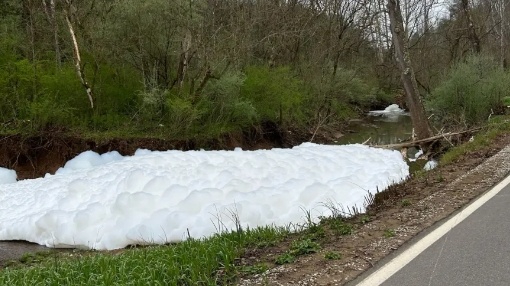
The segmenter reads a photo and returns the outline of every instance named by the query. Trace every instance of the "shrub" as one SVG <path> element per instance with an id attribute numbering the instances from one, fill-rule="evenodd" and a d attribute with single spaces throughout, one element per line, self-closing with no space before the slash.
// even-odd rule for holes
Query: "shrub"
<path id="1" fill-rule="evenodd" d="M 279 122 L 286 125 L 300 123 L 304 122 L 303 104 L 306 94 L 303 89 L 304 85 L 302 81 L 294 75 L 288 67 L 271 68 L 266 66 L 251 66 L 246 69 L 246 79 L 241 88 L 241 95 L 243 99 L 252 103 L 256 110 L 261 120 Z"/>
<path id="2" fill-rule="evenodd" d="M 437 116 L 442 123 L 452 123 L 458 125 L 465 125 L 469 126 L 478 125 L 487 120 L 490 114 L 498 111 L 501 107 L 503 98 L 510 96 L 510 76 L 491 58 L 484 56 L 471 56 L 464 62 L 462 62 L 453 67 L 447 75 L 445 80 L 435 89 L 427 100 L 426 105 L 429 110 Z"/>
<path id="3" fill-rule="evenodd" d="M 209 114 L 209 122 L 222 122 L 227 129 L 239 129 L 255 123 L 258 121 L 258 112 L 251 99 L 241 98 L 241 90 L 245 80 L 245 75 L 240 72 L 228 72 L 220 78 L 216 80 L 210 81 L 204 90 L 202 96 L 202 102 L 208 104 Z"/>

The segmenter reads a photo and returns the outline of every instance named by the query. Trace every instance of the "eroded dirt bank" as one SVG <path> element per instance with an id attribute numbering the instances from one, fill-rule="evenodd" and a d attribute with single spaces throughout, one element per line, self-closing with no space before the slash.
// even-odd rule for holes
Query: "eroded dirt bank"
<path id="1" fill-rule="evenodd" d="M 172 140 L 139 138 L 135 139 L 119 139 L 99 140 L 85 139 L 60 132 L 46 132 L 39 135 L 27 137 L 19 135 L 0 136 L 0 167 L 3 167 L 16 170 L 19 179 L 29 179 L 43 176 L 47 173 L 53 173 L 66 162 L 82 152 L 91 150 L 101 154 L 110 151 L 117 151 L 123 155 L 131 155 L 140 148 L 156 151 L 173 150 L 197 150 L 202 148 L 212 150 L 224 149 L 228 150 L 237 147 L 241 147 L 245 150 L 265 149 L 275 147 L 291 147 L 304 141 L 305 136 L 290 132 L 283 132 L 274 124 L 268 123 L 256 129 L 250 130 L 241 134 L 229 135 L 213 140 Z"/>

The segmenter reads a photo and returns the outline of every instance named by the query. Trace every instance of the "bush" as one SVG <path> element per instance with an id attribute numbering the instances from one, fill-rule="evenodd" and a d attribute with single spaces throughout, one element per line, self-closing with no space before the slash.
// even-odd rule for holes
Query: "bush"
<path id="1" fill-rule="evenodd" d="M 497 112 L 502 107 L 502 101 L 505 97 L 510 96 L 510 75 L 503 70 L 493 59 L 485 56 L 471 56 L 464 62 L 462 62 L 453 67 L 447 75 L 445 80 L 434 90 L 426 102 L 427 109 L 436 115 L 442 123 L 469 126 L 478 125 L 486 121 L 491 113 Z"/>
<path id="2" fill-rule="evenodd" d="M 240 72 L 228 72 L 219 79 L 211 81 L 206 87 L 202 94 L 202 101 L 209 108 L 208 122 L 223 122 L 226 129 L 236 129 L 238 130 L 251 125 L 257 122 L 259 115 L 258 111 L 251 100 L 241 96 L 241 90 L 246 79 L 245 75 Z"/>
<path id="3" fill-rule="evenodd" d="M 304 122 L 303 104 L 306 94 L 303 90 L 304 85 L 302 81 L 291 73 L 290 68 L 286 67 L 271 68 L 266 66 L 251 66 L 246 69 L 246 79 L 241 88 L 241 95 L 244 100 L 251 102 L 260 117 L 260 120 L 278 122 L 285 125 L 300 123 Z"/>

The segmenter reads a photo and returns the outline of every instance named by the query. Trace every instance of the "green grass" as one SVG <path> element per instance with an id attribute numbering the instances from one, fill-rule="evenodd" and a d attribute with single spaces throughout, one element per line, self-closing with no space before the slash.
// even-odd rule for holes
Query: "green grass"
<path id="1" fill-rule="evenodd" d="M 21 263 L 25 263 L 30 266 L 22 267 L 18 265 L 8 266 L 0 273 L 0 285 L 226 285 L 231 283 L 240 271 L 236 265 L 236 260 L 242 253 L 247 246 L 258 245 L 262 240 L 266 243 L 275 243 L 286 237 L 289 233 L 288 229 L 266 227 L 250 230 L 227 233 L 200 240 L 190 239 L 176 244 L 164 246 L 156 246 L 128 249 L 119 254 L 115 254 L 99 252 L 88 252 L 69 255 L 55 255 L 43 256 L 34 266 L 32 262 L 39 255 L 28 255 L 23 257 Z M 244 269 L 248 272 L 262 271 L 264 267 L 258 266 L 251 269 Z"/>
<path id="2" fill-rule="evenodd" d="M 353 231 L 354 229 L 352 224 L 344 222 L 343 220 L 339 219 L 334 219 L 336 220 L 332 220 L 330 226 L 334 233 L 338 235 L 350 235 Z"/>
<path id="3" fill-rule="evenodd" d="M 279 265 L 293 263 L 298 256 L 315 253 L 321 249 L 320 244 L 316 242 L 309 238 L 305 238 L 307 239 L 295 240 L 291 242 L 290 249 L 277 257 L 275 261 L 275 264 Z"/>
<path id="4" fill-rule="evenodd" d="M 510 96 L 506 96 L 508 97 L 504 97 L 502 100 L 504 106 L 510 106 Z"/>
<path id="5" fill-rule="evenodd" d="M 411 205 L 411 201 L 408 199 L 403 199 L 401 202 L 401 206 L 404 207 L 410 206 Z"/>
<path id="6" fill-rule="evenodd" d="M 497 138 L 502 135 L 510 132 L 510 116 L 504 115 L 506 116 L 495 116 L 484 129 L 473 136 L 473 140 L 452 148 L 442 156 L 440 160 L 440 164 L 445 165 L 455 162 L 460 157 L 469 153 L 480 149 L 487 146 Z"/>
<path id="7" fill-rule="evenodd" d="M 338 260 L 342 258 L 342 257 L 341 253 L 333 251 L 329 251 L 325 253 L 324 258 L 328 260 Z"/>
<path id="8" fill-rule="evenodd" d="M 396 235 L 395 230 L 391 229 L 385 229 L 384 231 L 384 235 L 386 238 L 390 238 L 395 236 Z"/>

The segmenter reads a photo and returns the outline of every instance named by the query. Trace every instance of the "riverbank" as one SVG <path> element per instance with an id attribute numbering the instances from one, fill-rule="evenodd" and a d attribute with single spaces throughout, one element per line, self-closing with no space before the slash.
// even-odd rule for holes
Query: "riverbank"
<path id="1" fill-rule="evenodd" d="M 238 277 L 242 277 L 241 285 L 273 284 L 294 285 L 300 281 L 304 285 L 334 285 L 344 283 L 358 274 L 418 232 L 458 208 L 477 195 L 477 190 L 466 195 L 463 188 L 445 192 L 448 185 L 495 153 L 510 143 L 507 125 L 494 132 L 494 128 L 475 136 L 475 141 L 451 151 L 447 161 L 434 171 L 415 175 L 411 180 L 371 199 L 368 213 L 347 220 L 341 216 L 323 219 L 321 223 L 304 225 L 300 232 L 293 234 L 269 230 L 255 235 L 244 232 L 225 238 L 228 243 L 235 241 L 227 260 L 220 263 L 216 272 L 212 273 L 211 279 L 224 278 L 220 284 L 234 284 Z M 27 271 L 42 271 L 55 264 L 64 265 L 72 270 L 77 261 L 76 257 L 93 261 L 109 261 L 99 269 L 94 269 L 99 273 L 116 271 L 117 267 L 131 259 L 136 264 L 140 259 L 130 253 L 137 249 L 114 252 L 122 255 L 108 258 L 112 253 L 85 252 L 57 253 L 53 252 L 33 258 L 29 255 L 24 255 L 23 261 L 9 262 L 9 269 L 20 269 L 15 271 L 21 275 Z M 137 252 L 158 252 L 157 257 L 175 246 L 163 246 L 149 249 L 143 248 Z M 12 270 L 8 270 L 10 277 L 17 277 Z M 317 280 L 318 274 L 325 279 Z M 469 182 L 480 181 L 478 177 Z M 217 257 L 214 252 L 207 254 Z M 65 275 L 70 272 L 64 272 L 58 275 Z M 188 265 L 192 268 L 200 265 Z M 27 269 L 24 265 L 32 266 Z M 409 226 L 406 222 L 413 222 Z M 444 192 L 443 196 L 437 195 Z M 200 272 L 200 266 L 196 271 Z"/>
<path id="2" fill-rule="evenodd" d="M 259 126 L 248 129 L 244 132 L 226 134 L 216 138 L 192 138 L 184 140 L 161 136 L 148 137 L 149 135 L 134 134 L 130 137 L 125 134 L 119 136 L 113 133 L 91 133 L 81 134 L 60 129 L 41 131 L 34 133 L 0 135 L 0 166 L 15 170 L 18 175 L 18 179 L 31 179 L 41 177 L 48 173 L 53 173 L 66 162 L 83 152 L 90 150 L 101 154 L 110 151 L 116 151 L 123 155 L 133 155 L 137 149 L 146 149 L 155 151 L 178 150 L 186 151 L 191 150 L 232 150 L 239 147 L 245 150 L 252 150 L 278 148 L 288 148 L 309 141 L 313 134 L 305 130 L 283 130 L 276 124 L 269 121 Z M 314 138 L 314 142 L 319 143 L 331 142 L 331 135 L 327 132 L 320 131 Z"/>

